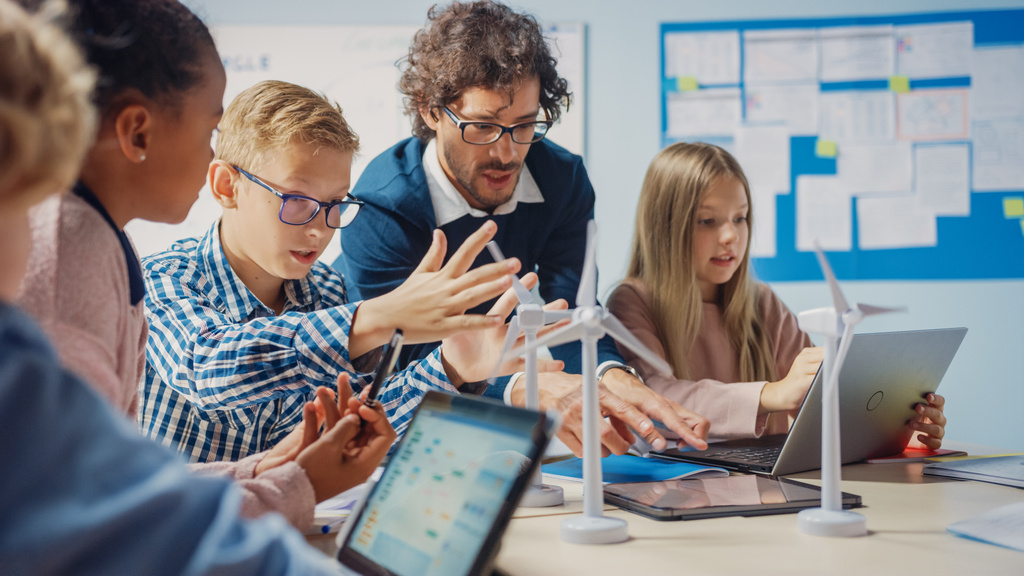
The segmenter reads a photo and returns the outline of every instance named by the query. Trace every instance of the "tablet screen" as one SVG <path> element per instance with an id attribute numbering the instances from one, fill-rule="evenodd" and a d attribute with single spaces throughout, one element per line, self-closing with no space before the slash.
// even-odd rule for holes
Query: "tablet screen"
<path id="1" fill-rule="evenodd" d="M 487 539 L 507 511 L 514 487 L 530 464 L 529 456 L 538 451 L 536 430 L 542 422 L 537 414 L 474 403 L 471 412 L 461 408 L 465 401 L 456 401 L 453 405 L 439 406 L 427 401 L 421 406 L 404 439 L 368 498 L 345 544 L 348 549 L 393 575 L 466 575 L 487 546 Z"/>

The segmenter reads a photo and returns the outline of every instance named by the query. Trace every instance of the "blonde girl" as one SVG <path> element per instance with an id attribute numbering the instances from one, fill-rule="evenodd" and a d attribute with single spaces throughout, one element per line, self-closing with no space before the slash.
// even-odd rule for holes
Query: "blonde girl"
<path id="1" fill-rule="evenodd" d="M 676 143 L 661 151 L 651 163 L 642 186 L 627 278 L 613 291 L 607 307 L 649 347 L 664 357 L 675 370 L 672 378 L 659 376 L 639 358 L 622 349 L 626 360 L 638 370 L 652 389 L 710 419 L 710 437 L 747 437 L 786 432 L 822 360 L 821 348 L 813 348 L 807 335 L 799 329 L 796 318 L 767 285 L 755 281 L 749 259 L 752 218 L 750 187 L 738 162 L 726 150 L 704 143 Z M 918 405 L 918 418 L 909 424 L 925 446 L 939 447 L 944 430 L 943 397 L 929 393 L 928 403 Z"/>

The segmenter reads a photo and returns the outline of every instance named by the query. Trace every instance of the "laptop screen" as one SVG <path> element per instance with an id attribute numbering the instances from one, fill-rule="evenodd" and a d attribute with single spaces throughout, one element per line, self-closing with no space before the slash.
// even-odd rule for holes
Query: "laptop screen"
<path id="1" fill-rule="evenodd" d="M 457 575 L 474 573 L 490 560 L 496 544 L 529 478 L 533 459 L 542 453 L 553 427 L 545 415 L 470 397 L 459 397 L 430 392 L 423 400 L 401 443 L 355 519 L 338 556 L 343 564 L 370 572 L 409 575 Z"/>

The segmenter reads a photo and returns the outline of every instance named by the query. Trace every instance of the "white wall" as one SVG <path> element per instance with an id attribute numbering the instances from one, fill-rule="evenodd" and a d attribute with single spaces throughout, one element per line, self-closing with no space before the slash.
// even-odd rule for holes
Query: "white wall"
<path id="1" fill-rule="evenodd" d="M 601 233 L 599 265 L 602 272 L 602 293 L 624 273 L 639 187 L 647 164 L 658 151 L 660 122 L 659 23 L 669 22 L 751 19 L 804 18 L 1024 7 L 1024 0 L 864 0 L 843 2 L 803 0 L 767 2 L 760 0 L 640 0 L 627 3 L 609 0 L 528 0 L 508 3 L 534 14 L 542 23 L 583 21 L 588 26 L 587 131 L 587 165 L 598 196 L 597 219 Z M 970 330 L 939 391 L 948 397 L 948 439 L 1024 451 L 1024 280 L 970 282 L 846 282 L 844 287 L 851 301 L 910 306 L 910 313 L 866 320 L 862 332 L 966 325 Z M 210 24 L 329 24 L 422 25 L 431 2 L 423 0 L 354 1 L 350 0 L 184 0 Z M 829 304 L 827 290 L 820 283 L 779 283 L 772 286 L 789 306 L 795 311 Z M 994 245 L 991 250 L 1006 250 L 1006 259 L 1024 256 Z"/>

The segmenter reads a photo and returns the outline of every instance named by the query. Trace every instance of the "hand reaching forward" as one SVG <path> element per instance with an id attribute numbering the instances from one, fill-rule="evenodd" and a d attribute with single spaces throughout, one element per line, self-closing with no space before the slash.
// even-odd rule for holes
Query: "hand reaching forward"
<path id="1" fill-rule="evenodd" d="M 503 324 L 492 328 L 476 332 L 462 332 L 442 340 L 442 361 L 450 381 L 458 388 L 462 383 L 485 380 L 493 373 L 499 376 L 507 375 L 524 369 L 525 359 L 520 356 L 506 359 L 495 373 L 495 365 L 499 362 L 509 325 Z M 490 309 L 488 315 L 505 318 L 517 307 L 518 301 L 514 289 L 509 288 Z M 538 358 L 537 364 L 538 372 L 560 371 L 565 367 L 562 361 Z M 531 271 L 520 280 L 527 289 L 533 289 L 539 278 Z M 567 303 L 562 298 L 544 306 L 544 310 L 567 310 Z M 538 331 L 538 335 L 542 336 L 554 329 L 564 326 L 567 320 L 549 325 Z M 521 334 L 513 347 L 523 346 L 525 342 L 525 337 Z"/>
<path id="2" fill-rule="evenodd" d="M 706 438 L 709 428 L 709 421 L 654 392 L 622 370 L 609 370 L 604 379 L 611 385 L 598 384 L 598 393 L 601 415 L 609 417 L 609 421 L 602 420 L 599 427 L 603 454 L 624 454 L 635 440 L 633 430 L 658 450 L 666 446 L 665 438 L 658 432 L 651 418 L 659 420 L 680 437 L 682 441 L 699 449 L 707 448 Z M 583 427 L 582 418 L 582 377 L 561 372 L 538 375 L 540 408 L 544 410 L 559 410 L 564 420 L 557 435 L 575 455 L 582 456 Z M 512 393 L 512 402 L 517 405 L 525 405 L 525 386 L 517 382 Z"/>
<path id="3" fill-rule="evenodd" d="M 698 449 L 708 448 L 706 440 L 710 426 L 709 420 L 656 393 L 642 382 L 624 370 L 609 369 L 601 380 L 601 384 L 628 406 L 630 410 L 604 414 L 612 417 L 612 423 L 621 426 L 627 425 L 639 433 L 656 451 L 666 448 L 666 440 L 655 426 L 653 420 L 657 420 L 665 427 L 679 436 L 678 441 Z"/>
<path id="4" fill-rule="evenodd" d="M 780 381 L 768 383 L 762 388 L 758 413 L 762 414 L 771 412 L 795 410 L 800 407 L 823 359 L 823 347 L 809 347 L 803 349 L 794 360 L 790 370 L 786 377 Z"/>
<path id="5" fill-rule="evenodd" d="M 487 221 L 463 243 L 446 264 L 442 265 L 447 249 L 446 239 L 440 230 L 434 230 L 432 243 L 426 255 L 407 280 L 391 292 L 364 302 L 360 305 L 350 331 L 349 347 L 350 357 L 355 358 L 387 342 L 394 328 L 402 328 L 407 344 L 433 342 L 459 332 L 493 328 L 504 322 L 504 316 L 467 315 L 465 311 L 497 297 L 511 286 L 510 274 L 518 273 L 521 263 L 514 258 L 468 270 L 498 228 L 492 221 Z"/>

